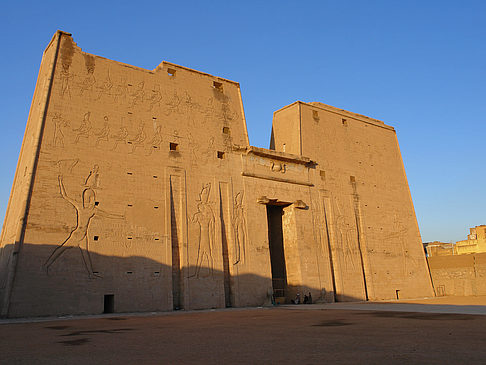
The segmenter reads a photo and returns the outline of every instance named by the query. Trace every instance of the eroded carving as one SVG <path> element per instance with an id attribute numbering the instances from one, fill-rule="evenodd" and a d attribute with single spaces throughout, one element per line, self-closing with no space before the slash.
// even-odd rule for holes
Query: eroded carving
<path id="1" fill-rule="evenodd" d="M 276 163 L 272 161 L 271 164 L 271 170 L 275 172 L 279 172 L 284 173 L 286 172 L 286 165 L 282 163 L 278 162 L 276 162 Z"/>

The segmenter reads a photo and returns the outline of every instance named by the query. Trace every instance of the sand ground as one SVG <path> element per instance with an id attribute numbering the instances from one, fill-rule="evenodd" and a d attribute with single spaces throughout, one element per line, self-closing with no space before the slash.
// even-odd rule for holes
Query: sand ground
<path id="1" fill-rule="evenodd" d="M 0 320 L 0 364 L 6 364 L 312 364 L 486 364 L 486 315 L 474 315 L 461 313 L 461 308 L 477 307 L 486 314 L 486 297 L 459 298 L 455 297 L 390 303 L 341 303 L 322 305 L 305 305 L 262 308 L 162 313 L 138 315 L 134 314 L 92 316 L 67 319 Z M 354 305 L 359 309 L 348 309 Z"/>

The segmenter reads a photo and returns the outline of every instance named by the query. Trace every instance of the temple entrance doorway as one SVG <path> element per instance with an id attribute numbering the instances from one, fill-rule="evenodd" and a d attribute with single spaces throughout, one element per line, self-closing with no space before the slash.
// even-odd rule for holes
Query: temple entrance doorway
<path id="1" fill-rule="evenodd" d="M 279 204 L 277 205 L 267 205 L 267 216 L 268 230 L 269 246 L 271 265 L 273 294 L 275 301 L 281 303 L 286 302 L 287 288 L 287 277 L 285 256 L 284 249 L 284 237 L 282 224 L 284 212 L 284 208 L 290 204 Z"/>

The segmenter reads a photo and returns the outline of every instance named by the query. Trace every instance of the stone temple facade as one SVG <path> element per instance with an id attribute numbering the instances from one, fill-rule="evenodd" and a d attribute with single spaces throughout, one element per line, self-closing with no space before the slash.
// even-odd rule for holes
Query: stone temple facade
<path id="1" fill-rule="evenodd" d="M 394 129 L 381 121 L 316 102 L 296 102 L 274 112 L 270 150 L 249 145 L 239 83 L 163 61 L 153 72 L 82 52 L 69 34 L 57 31 L 44 53 L 1 236 L 0 277 L 1 315 L 11 317 L 91 313 L 257 306 L 278 302 L 288 302 L 297 295 L 312 294 L 314 302 L 357 301 L 434 296 L 409 189 Z"/>

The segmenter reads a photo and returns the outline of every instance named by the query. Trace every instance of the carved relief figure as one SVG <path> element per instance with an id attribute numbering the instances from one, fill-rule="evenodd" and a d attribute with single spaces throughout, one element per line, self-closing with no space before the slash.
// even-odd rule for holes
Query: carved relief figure
<path id="1" fill-rule="evenodd" d="M 179 106 L 181 102 L 181 100 L 176 91 L 168 100 L 165 104 L 167 108 L 166 109 L 165 113 L 168 117 L 171 113 L 175 112 L 178 113 L 179 111 Z"/>
<path id="2" fill-rule="evenodd" d="M 109 142 L 109 134 L 110 130 L 108 122 L 108 117 L 106 116 L 104 116 L 104 127 L 99 131 L 101 132 L 95 133 L 96 137 L 97 135 L 96 146 L 99 146 L 99 143 L 103 141 Z"/>
<path id="3" fill-rule="evenodd" d="M 188 136 L 188 144 L 190 152 L 190 157 L 191 163 L 193 166 L 197 166 L 199 157 L 199 152 L 198 154 L 199 147 L 195 140 L 194 139 L 191 133 L 189 131 Z"/>
<path id="4" fill-rule="evenodd" d="M 64 134 L 62 128 L 70 126 L 69 125 L 69 123 L 63 119 L 61 115 L 59 113 L 55 113 L 52 119 L 54 123 L 53 145 L 53 146 L 57 146 L 64 147 Z"/>
<path id="5" fill-rule="evenodd" d="M 131 93 L 130 94 L 131 97 L 130 106 L 133 106 L 132 107 L 136 105 L 142 104 L 144 100 L 144 81 L 143 81 L 138 84 L 136 89 Z"/>
<path id="6" fill-rule="evenodd" d="M 91 128 L 90 116 L 90 112 L 87 112 L 84 116 L 83 120 L 79 128 L 75 129 L 72 130 L 76 132 L 77 132 L 76 139 L 75 139 L 74 143 L 78 143 L 81 137 L 85 138 L 89 138 L 90 133 L 92 126 Z"/>
<path id="7" fill-rule="evenodd" d="M 346 223 L 344 215 L 342 214 L 338 204 L 336 204 L 337 210 L 336 223 L 337 233 L 338 245 L 341 249 L 344 266 L 346 271 L 354 271 L 357 267 L 355 260 L 356 260 L 355 250 L 353 248 L 353 232 L 351 227 Z"/>
<path id="8" fill-rule="evenodd" d="M 408 230 L 402 223 L 400 219 L 396 213 L 394 216 L 393 233 L 386 236 L 386 239 L 398 243 L 399 249 L 401 254 L 403 258 L 403 271 L 404 275 L 409 275 L 408 271 L 410 266 L 412 267 L 415 266 L 415 261 L 411 255 L 410 257 L 405 240 L 405 236 Z"/>
<path id="9" fill-rule="evenodd" d="M 94 76 L 94 67 L 92 68 L 88 68 L 87 72 L 87 76 L 85 78 L 82 82 L 80 88 L 80 95 L 83 96 L 84 92 L 89 91 L 93 91 L 93 87 L 95 86 L 96 82 L 96 80 Z"/>
<path id="10" fill-rule="evenodd" d="M 75 158 L 77 159 L 67 159 L 59 160 L 55 163 L 57 166 L 59 170 L 59 174 L 61 175 L 65 173 L 72 173 L 73 168 L 76 166 L 79 161 L 79 159 Z"/>
<path id="11" fill-rule="evenodd" d="M 127 140 L 129 133 L 126 127 L 120 127 L 118 134 L 112 136 L 115 140 L 114 147 L 113 145 L 112 151 L 116 150 L 116 148 L 120 143 L 127 144 Z"/>
<path id="12" fill-rule="evenodd" d="M 138 147 L 142 147 L 146 138 L 146 134 L 144 130 L 144 124 L 142 121 L 139 125 L 139 129 L 137 135 L 132 139 L 127 142 L 132 145 L 132 150 L 128 153 L 134 153 L 136 148 Z"/>
<path id="13" fill-rule="evenodd" d="M 88 231 L 90 223 L 93 217 L 98 216 L 115 219 L 124 219 L 123 215 L 108 213 L 98 208 L 95 203 L 96 197 L 92 186 L 85 186 L 82 192 L 82 202 L 78 202 L 67 195 L 63 182 L 63 176 L 59 174 L 58 178 L 61 196 L 72 205 L 76 210 L 76 214 L 77 220 L 76 225 L 65 240 L 51 253 L 44 265 L 46 272 L 48 272 L 50 267 L 65 251 L 74 247 L 78 247 L 81 252 L 84 264 L 90 278 L 100 277 L 93 270 L 92 263 L 89 251 L 89 236 Z M 86 182 L 91 184 L 92 180 L 88 177 Z M 95 166 L 97 172 L 98 167 Z"/>
<path id="14" fill-rule="evenodd" d="M 162 95 L 160 91 L 160 87 L 159 85 L 155 85 L 154 89 L 151 92 L 151 94 L 148 100 L 149 100 L 149 107 L 148 111 L 152 111 L 155 106 L 159 106 L 160 108 L 160 102 L 162 99 Z"/>
<path id="15" fill-rule="evenodd" d="M 111 89 L 113 88 L 113 84 L 110 77 L 110 72 L 108 69 L 108 73 L 106 78 L 101 84 L 96 87 L 98 90 L 98 95 L 97 100 L 99 100 L 102 96 L 103 95 L 110 95 Z"/>
<path id="16" fill-rule="evenodd" d="M 235 235 L 234 258 L 235 260 L 234 265 L 244 261 L 245 254 L 246 250 L 246 223 L 243 204 L 243 193 L 238 192 L 235 197 L 235 202 L 233 216 L 233 224 Z"/>
<path id="17" fill-rule="evenodd" d="M 99 166 L 96 164 L 95 164 L 87 177 L 85 181 L 85 186 L 95 189 L 99 187 Z"/>
<path id="18" fill-rule="evenodd" d="M 71 80 L 74 78 L 74 74 L 73 76 L 69 71 L 69 65 L 62 64 L 62 68 L 60 74 L 61 84 L 61 88 L 60 90 L 61 96 L 68 95 L 70 99 L 71 98 L 70 85 Z"/>
<path id="19" fill-rule="evenodd" d="M 121 99 L 126 97 L 126 96 L 128 92 L 128 86 L 127 82 L 125 78 L 121 77 L 120 83 L 119 83 L 113 87 L 112 96 L 113 94 L 114 102 L 116 103 Z"/>
<path id="20" fill-rule="evenodd" d="M 155 133 L 151 141 L 150 142 L 149 150 L 147 155 L 151 155 L 154 151 L 156 151 L 160 150 L 160 145 L 162 141 L 161 130 L 161 126 L 157 126 L 156 129 Z"/>
<path id="21" fill-rule="evenodd" d="M 201 268 L 204 262 L 205 262 L 208 268 L 209 275 L 212 275 L 213 271 L 213 260 L 211 251 L 214 243 L 215 225 L 215 219 L 209 200 L 211 186 L 208 182 L 202 189 L 197 204 L 197 211 L 193 216 L 191 220 L 199 225 L 199 234 L 198 251 L 196 263 L 196 270 L 194 275 L 191 276 L 199 277 Z"/>

